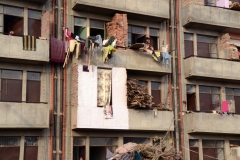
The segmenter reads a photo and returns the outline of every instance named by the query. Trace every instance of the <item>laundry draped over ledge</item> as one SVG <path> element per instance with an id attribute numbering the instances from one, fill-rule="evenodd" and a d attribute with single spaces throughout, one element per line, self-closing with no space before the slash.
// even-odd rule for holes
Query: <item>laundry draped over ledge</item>
<path id="1" fill-rule="evenodd" d="M 65 44 L 64 42 L 59 40 L 52 36 L 50 36 L 50 61 L 59 63 L 63 63 L 65 59 L 66 54 L 65 49 Z"/>

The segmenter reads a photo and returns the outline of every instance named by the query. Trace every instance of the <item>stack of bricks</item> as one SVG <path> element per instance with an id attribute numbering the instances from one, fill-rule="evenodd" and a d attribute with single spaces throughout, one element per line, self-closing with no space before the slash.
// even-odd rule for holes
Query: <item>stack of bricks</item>
<path id="1" fill-rule="evenodd" d="M 229 43 L 230 39 L 230 35 L 227 33 L 223 35 L 219 38 L 219 49 L 222 50 L 229 47 L 231 45 Z"/>
<path id="2" fill-rule="evenodd" d="M 204 0 L 182 0 L 182 7 L 187 6 L 185 5 L 191 4 L 204 5 Z"/>
<path id="3" fill-rule="evenodd" d="M 41 37 L 49 38 L 50 30 L 50 12 L 48 11 L 42 14 L 41 23 L 42 23 L 41 30 Z"/>
<path id="4" fill-rule="evenodd" d="M 108 38 L 111 38 L 109 37 L 114 36 L 117 40 L 117 46 L 123 47 L 127 46 L 128 42 L 128 28 L 127 15 L 125 14 L 119 14 L 117 13 L 112 19 L 110 23 L 109 21 L 106 25 L 106 27 Z"/>
<path id="5" fill-rule="evenodd" d="M 71 107 L 77 107 L 78 105 L 78 66 L 77 64 L 73 64 L 72 66 L 72 70 L 71 83 Z"/>

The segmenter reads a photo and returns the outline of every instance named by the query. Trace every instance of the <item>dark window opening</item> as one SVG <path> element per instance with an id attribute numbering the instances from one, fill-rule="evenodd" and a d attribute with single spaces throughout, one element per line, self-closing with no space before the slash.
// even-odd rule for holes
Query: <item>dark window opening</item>
<path id="1" fill-rule="evenodd" d="M 145 31 L 145 27 L 133 26 L 129 25 L 128 28 L 128 45 L 130 46 L 136 43 L 144 43 L 146 40 Z"/>
<path id="2" fill-rule="evenodd" d="M 23 35 L 23 17 L 19 17 L 10 15 L 4 15 L 4 33 L 9 34 L 10 31 L 13 31 L 14 33 L 14 35 Z"/>
<path id="3" fill-rule="evenodd" d="M 199 160 L 199 153 L 198 140 L 189 140 L 189 144 L 190 154 L 190 160 Z"/>
<path id="4" fill-rule="evenodd" d="M 40 37 L 41 35 L 41 20 L 38 20 L 29 18 L 28 21 L 28 35 Z"/>
<path id="5" fill-rule="evenodd" d="M 40 75 L 42 74 L 35 72 L 27 72 L 27 93 L 26 102 L 31 103 L 39 103 L 40 101 L 41 86 Z"/>
<path id="6" fill-rule="evenodd" d="M 90 36 L 102 35 L 101 36 L 101 38 L 104 39 L 105 37 L 105 23 L 104 21 L 96 20 L 91 19 L 90 22 Z"/>
<path id="7" fill-rule="evenodd" d="M 199 93 L 200 105 L 200 109 L 201 111 L 205 111 L 220 110 L 220 88 L 218 87 L 199 86 Z"/>
<path id="8" fill-rule="evenodd" d="M 151 82 L 151 95 L 153 96 L 152 101 L 154 103 L 153 106 L 157 106 L 160 105 L 161 101 L 161 96 L 160 83 L 158 82 Z"/>
<path id="9" fill-rule="evenodd" d="M 25 142 L 24 151 L 24 160 L 37 160 L 38 158 L 38 137 L 25 137 L 25 141 L 23 142 Z"/>
<path id="10" fill-rule="evenodd" d="M 158 50 L 158 37 L 152 36 L 150 36 L 150 42 L 151 46 L 155 49 L 153 50 Z"/>
<path id="11" fill-rule="evenodd" d="M 194 46 L 193 39 L 193 34 L 185 33 L 184 34 L 184 42 L 185 54 L 185 58 L 189 57 L 194 55 L 194 49 L 193 44 Z"/>
<path id="12" fill-rule="evenodd" d="M 123 142 L 125 144 L 130 142 L 134 143 L 141 144 L 149 142 L 149 139 L 145 137 L 124 137 Z"/>
<path id="13" fill-rule="evenodd" d="M 2 70 L 1 87 L 1 101 L 12 102 L 21 102 L 22 100 L 22 71 L 4 70 Z"/>
<path id="14" fill-rule="evenodd" d="M 86 19 L 84 18 L 74 17 L 74 34 L 75 34 L 84 39 L 86 39 Z"/>
<path id="15" fill-rule="evenodd" d="M 193 85 L 186 85 L 187 91 L 187 110 L 195 111 L 196 109 L 196 95 L 195 86 Z"/>
<path id="16" fill-rule="evenodd" d="M 102 38 L 106 37 L 104 35 L 104 30 L 102 29 L 90 28 L 90 36 L 102 35 L 101 36 Z"/>
<path id="17" fill-rule="evenodd" d="M 80 160 L 81 157 L 83 160 L 87 159 L 85 157 L 85 155 L 86 151 L 85 146 L 74 146 L 73 149 L 73 160 Z"/>
<path id="18" fill-rule="evenodd" d="M 226 95 L 226 100 L 234 100 L 235 103 L 235 113 L 240 114 L 240 89 L 227 88 L 225 89 Z M 229 109 L 232 111 L 234 110 L 234 107 L 233 109 Z"/>
<path id="19" fill-rule="evenodd" d="M 17 160 L 19 159 L 20 151 L 20 137 L 0 137 L 0 159 L 5 160 Z"/>
<path id="20" fill-rule="evenodd" d="M 207 36 L 197 35 L 197 55 L 200 57 L 208 57 L 208 58 L 210 57 L 217 58 L 217 38 L 215 37 Z"/>
<path id="21" fill-rule="evenodd" d="M 83 65 L 83 71 L 85 72 L 89 72 L 88 67 L 89 66 Z"/>
<path id="22" fill-rule="evenodd" d="M 203 160 L 208 160 L 219 159 L 224 160 L 224 141 L 218 140 L 204 140 L 202 141 L 203 151 Z M 206 155 L 208 156 L 205 156 Z M 211 158 L 212 157 L 214 158 Z"/>

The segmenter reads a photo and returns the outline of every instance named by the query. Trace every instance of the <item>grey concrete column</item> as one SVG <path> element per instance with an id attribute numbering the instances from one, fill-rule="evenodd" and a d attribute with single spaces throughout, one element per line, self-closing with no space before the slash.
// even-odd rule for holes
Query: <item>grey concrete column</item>
<path id="1" fill-rule="evenodd" d="M 22 101 L 26 101 L 26 95 L 27 81 L 27 71 L 25 70 L 23 70 L 22 84 Z"/>
<path id="2" fill-rule="evenodd" d="M 87 37 L 90 36 L 90 18 L 86 18 L 86 35 Z"/>
<path id="3" fill-rule="evenodd" d="M 24 29 L 24 33 L 22 34 L 27 35 L 28 35 L 28 9 L 26 6 L 24 9 L 24 27 L 23 25 Z"/>
<path id="4" fill-rule="evenodd" d="M 227 159 L 225 160 L 230 159 L 230 155 L 231 157 L 230 153 L 231 155 L 230 144 L 229 140 L 225 140 L 224 143 L 224 159 Z"/>
<path id="5" fill-rule="evenodd" d="M 199 139 L 199 160 L 203 160 L 203 152 L 202 139 Z"/>
<path id="6" fill-rule="evenodd" d="M 90 156 L 90 137 L 86 137 L 86 145 L 85 143 L 86 151 L 86 158 L 85 156 L 86 160 L 89 160 Z"/>
<path id="7" fill-rule="evenodd" d="M 123 137 L 121 136 L 122 137 L 118 137 L 118 147 L 122 146 L 124 143 Z"/>
<path id="8" fill-rule="evenodd" d="M 197 56 L 197 34 L 195 32 L 193 35 L 193 41 L 194 51 L 194 55 Z"/>
<path id="9" fill-rule="evenodd" d="M 195 90 L 196 96 L 196 110 L 198 110 L 199 112 L 200 108 L 200 104 L 199 91 L 199 85 L 196 85 L 196 92 Z"/>
<path id="10" fill-rule="evenodd" d="M 21 136 L 20 143 L 20 151 L 19 160 L 23 160 L 24 158 L 24 136 Z"/>

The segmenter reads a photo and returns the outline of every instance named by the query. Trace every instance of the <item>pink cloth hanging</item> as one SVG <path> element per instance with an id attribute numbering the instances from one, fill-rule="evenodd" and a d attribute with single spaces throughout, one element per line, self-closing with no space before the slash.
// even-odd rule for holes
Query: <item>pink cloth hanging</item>
<path id="1" fill-rule="evenodd" d="M 229 110 L 228 101 L 222 101 L 222 112 L 228 112 Z"/>

